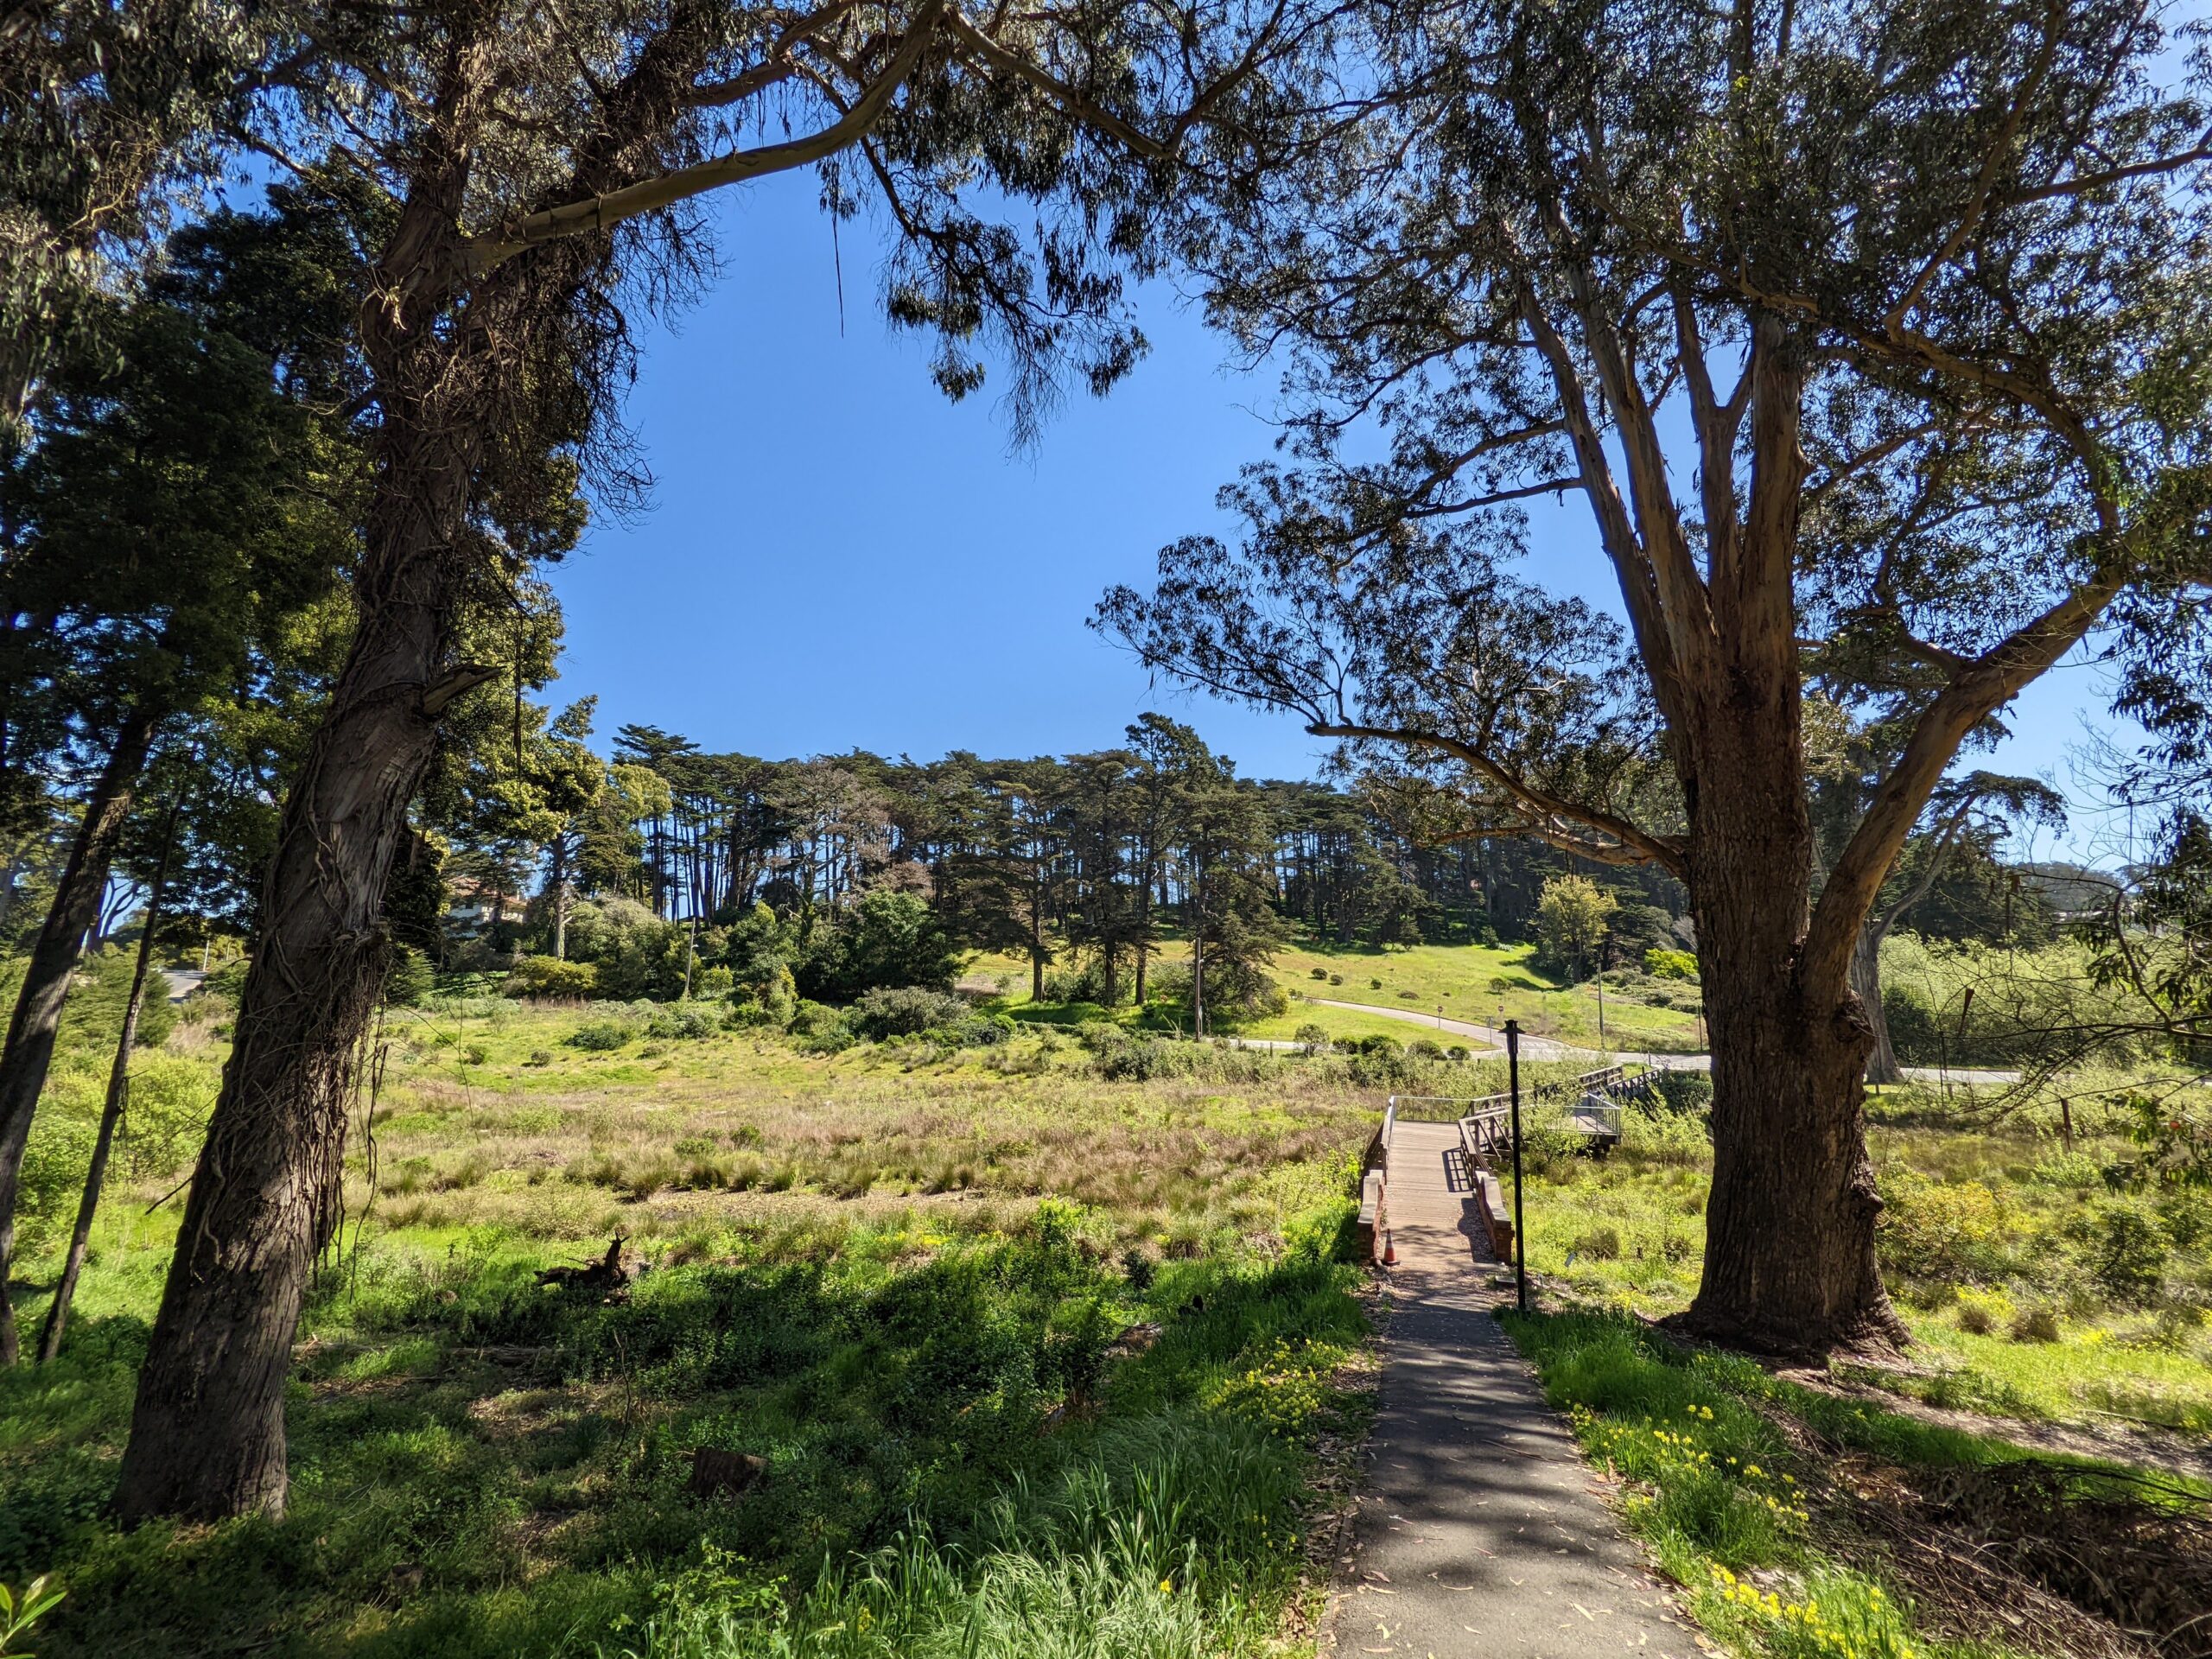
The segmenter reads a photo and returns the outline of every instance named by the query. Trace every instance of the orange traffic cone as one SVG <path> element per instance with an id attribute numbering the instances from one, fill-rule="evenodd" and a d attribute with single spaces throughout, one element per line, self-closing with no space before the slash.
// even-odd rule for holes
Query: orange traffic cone
<path id="1" fill-rule="evenodd" d="M 1393 1235 L 1386 1229 L 1384 1235 L 1384 1252 L 1382 1263 L 1386 1266 L 1394 1266 L 1397 1264 L 1397 1259 Z"/>

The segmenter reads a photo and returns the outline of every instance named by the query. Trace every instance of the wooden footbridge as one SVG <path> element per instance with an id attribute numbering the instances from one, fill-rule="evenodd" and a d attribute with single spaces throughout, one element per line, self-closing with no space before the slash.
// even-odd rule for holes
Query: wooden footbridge
<path id="1" fill-rule="evenodd" d="M 1363 1160 L 1359 1224 L 1371 1236 L 1377 1262 L 1391 1258 L 1393 1230 L 1414 1225 L 1427 1230 L 1440 1227 L 1468 1236 L 1467 1213 L 1478 1217 L 1490 1252 L 1500 1262 L 1513 1259 L 1513 1224 L 1497 1179 L 1497 1166 L 1513 1157 L 1511 1097 L 1497 1095 L 1474 1098 L 1392 1096 Z M 1535 1102 L 1569 1099 L 1565 1125 L 1600 1157 L 1619 1142 L 1624 1103 L 1651 1098 L 1656 1087 L 1649 1073 L 1631 1078 L 1617 1065 L 1530 1090 Z"/>

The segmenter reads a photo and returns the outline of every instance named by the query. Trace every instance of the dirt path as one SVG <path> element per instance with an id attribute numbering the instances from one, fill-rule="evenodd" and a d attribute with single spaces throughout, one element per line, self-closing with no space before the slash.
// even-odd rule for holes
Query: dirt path
<path id="1" fill-rule="evenodd" d="M 1389 1220 L 1395 1253 L 1376 1421 L 1367 1448 L 1359 1508 L 1327 1631 L 1335 1654 L 1405 1655 L 1414 1659 L 1572 1659 L 1638 1649 L 1662 1659 L 1694 1659 L 1697 1642 L 1606 1507 L 1599 1478 L 1582 1461 L 1566 1424 L 1546 1403 L 1535 1376 L 1490 1313 L 1501 1289 L 1475 1217 L 1453 1125 L 1399 1124 L 1388 1171 Z"/>

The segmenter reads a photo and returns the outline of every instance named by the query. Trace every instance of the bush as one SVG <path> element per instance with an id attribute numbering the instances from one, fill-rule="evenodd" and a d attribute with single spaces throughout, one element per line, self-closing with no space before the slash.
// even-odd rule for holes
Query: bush
<path id="1" fill-rule="evenodd" d="M 679 1004 L 655 1010 L 648 1019 L 645 1033 L 655 1039 L 697 1039 L 714 1034 L 719 1026 L 719 1020 L 704 1007 L 696 1004 Z"/>
<path id="2" fill-rule="evenodd" d="M 1989 1336 L 2001 1326 L 2011 1325 L 2018 1316 L 2010 1298 L 1999 1291 L 1980 1291 L 1969 1288 L 1958 1293 L 1956 1322 L 1962 1332 L 1979 1336 Z"/>
<path id="3" fill-rule="evenodd" d="M 596 1020 L 582 1025 L 566 1039 L 569 1046 L 588 1052 L 607 1052 L 622 1047 L 636 1037 L 637 1030 L 626 1022 L 615 1020 Z"/>
<path id="4" fill-rule="evenodd" d="M 2056 1314 L 2047 1306 L 2037 1306 L 2021 1311 L 2012 1321 L 2009 1332 L 2012 1340 L 2022 1343 L 2052 1344 L 2060 1340 L 2061 1330 Z"/>
<path id="5" fill-rule="evenodd" d="M 1310 1056 L 1321 1054 L 1329 1051 L 1331 1040 L 1326 1029 L 1318 1024 L 1309 1022 L 1300 1026 L 1294 1033 L 1294 1039 L 1303 1052 Z"/>
<path id="6" fill-rule="evenodd" d="M 846 1023 L 856 1035 L 873 1040 L 918 1033 L 934 1027 L 950 1027 L 966 1018 L 969 1005 L 954 994 L 922 986 L 878 987 L 864 993 L 848 1013 Z"/>
<path id="7" fill-rule="evenodd" d="M 2122 1302 L 2139 1305 L 2153 1300 L 2161 1287 L 2169 1255 L 2168 1238 L 2155 1216 L 2132 1202 L 2109 1205 L 2088 1228 L 2088 1254 L 2092 1278 L 2108 1295 Z"/>
<path id="8" fill-rule="evenodd" d="M 531 956 L 518 960 L 501 989 L 508 997 L 587 1000 L 596 995 L 599 986 L 599 972 L 594 964 L 543 956 Z"/>
<path id="9" fill-rule="evenodd" d="M 601 994 L 625 1001 L 639 998 L 672 999 L 681 995 L 690 942 L 684 925 L 654 916 L 646 906 L 620 897 L 575 905 L 569 915 L 568 941 L 569 960 L 593 964 L 596 969 L 596 988 Z"/>
<path id="10" fill-rule="evenodd" d="M 1616 1261 L 1622 1255 L 1622 1242 L 1618 1230 L 1611 1225 L 1604 1225 L 1590 1230 L 1576 1238 L 1571 1248 L 1575 1255 L 1598 1261 Z"/>
<path id="11" fill-rule="evenodd" d="M 2007 1247 L 2012 1218 L 2001 1198 L 1982 1181 L 1937 1184 L 1908 1170 L 1886 1172 L 1880 1185 L 1884 1204 L 1878 1235 L 1885 1265 L 1904 1278 L 1953 1283 L 1986 1282 L 2005 1277 L 2011 1265 Z"/>
<path id="12" fill-rule="evenodd" d="M 1328 983 L 1334 987 L 1341 987 L 1344 982 L 1342 974 L 1332 972 L 1327 976 Z"/>
<path id="13" fill-rule="evenodd" d="M 1433 1040 L 1424 1038 L 1414 1039 L 1407 1046 L 1406 1053 L 1409 1059 L 1429 1061 L 1442 1061 L 1446 1057 L 1444 1048 Z"/>
<path id="14" fill-rule="evenodd" d="M 1683 950 L 1654 948 L 1644 951 L 1643 960 L 1645 970 L 1655 977 L 1688 981 L 1698 978 L 1698 963 L 1694 953 Z"/>
<path id="15" fill-rule="evenodd" d="M 1325 967 L 1317 966 L 1310 969 L 1310 977 L 1317 981 L 1326 981 L 1330 977 L 1329 971 Z"/>
<path id="16" fill-rule="evenodd" d="M 947 1046 L 964 1047 L 993 1046 L 1009 1041 L 1018 1031 L 1014 1020 L 1004 1013 L 971 1013 L 949 1026 L 931 1028 L 925 1035 Z"/>

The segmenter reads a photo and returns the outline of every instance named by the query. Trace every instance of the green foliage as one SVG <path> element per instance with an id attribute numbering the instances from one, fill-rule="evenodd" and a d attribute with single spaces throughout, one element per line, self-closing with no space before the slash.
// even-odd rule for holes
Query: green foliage
<path id="1" fill-rule="evenodd" d="M 1709 1073 L 1684 1070 L 1663 1069 L 1653 1074 L 1660 1097 L 1669 1110 L 1676 1113 L 1695 1113 L 1709 1109 L 1713 1097 L 1713 1085 Z"/>
<path id="2" fill-rule="evenodd" d="M 841 917 L 818 929 L 794 971 L 799 991 L 818 1000 L 845 1001 L 876 987 L 949 988 L 957 970 L 958 957 L 946 928 L 925 899 L 916 893 L 879 889 L 863 893 Z"/>
<path id="3" fill-rule="evenodd" d="M 639 1028 L 625 1020 L 603 1019 L 593 1020 L 579 1027 L 569 1034 L 566 1040 L 570 1046 L 591 1052 L 610 1052 L 622 1047 L 639 1036 Z"/>
<path id="4" fill-rule="evenodd" d="M 567 1000 L 588 1000 L 598 991 L 600 973 L 594 963 L 532 955 L 518 960 L 502 988 L 508 996 Z"/>
<path id="5" fill-rule="evenodd" d="M 64 1593 L 59 1587 L 49 1588 L 49 1579 L 42 1576 L 31 1580 L 19 1594 L 11 1592 L 4 1583 L 0 1583 L 0 1654 L 16 1653 L 22 1659 L 30 1659 L 30 1656 L 19 1648 L 19 1640 L 30 1626 L 62 1600 Z"/>
<path id="6" fill-rule="evenodd" d="M 629 898 L 612 897 L 575 906 L 569 920 L 569 959 L 595 967 L 601 995 L 626 1001 L 638 999 L 670 1000 L 681 995 L 690 942 L 686 926 L 655 917 L 648 907 Z"/>
<path id="7" fill-rule="evenodd" d="M 848 1023 L 857 1034 L 872 1040 L 922 1033 L 932 1027 L 952 1026 L 968 1017 L 970 1005 L 955 994 L 918 986 L 878 987 L 867 991 L 855 1002 L 848 1015 Z"/>
<path id="8" fill-rule="evenodd" d="M 82 958 L 64 1009 L 62 1027 L 57 1040 L 71 1048 L 111 1052 L 119 1038 L 135 971 L 137 950 L 110 944 Z M 159 1049 L 175 1024 L 175 1012 L 168 1001 L 167 982 L 151 968 L 136 1035 L 137 1047 Z"/>
<path id="9" fill-rule="evenodd" d="M 1678 950 L 1654 948 L 1644 950 L 1643 957 L 1645 970 L 1656 977 L 1688 981 L 1698 978 L 1698 963 L 1694 953 Z"/>
<path id="10" fill-rule="evenodd" d="M 646 1016 L 645 1036 L 662 1039 L 697 1040 L 715 1034 L 721 1027 L 718 1014 L 696 1004 L 683 1003 L 655 1008 Z"/>
<path id="11" fill-rule="evenodd" d="M 435 977 L 433 963 L 419 950 L 407 944 L 395 944 L 391 946 L 383 991 L 384 1001 L 392 1007 L 417 1007 L 428 1000 L 435 988 Z"/>
<path id="12" fill-rule="evenodd" d="M 1535 916 L 1541 966 L 1578 982 L 1596 970 L 1610 921 L 1619 905 L 1614 895 L 1586 877 L 1568 874 L 1545 881 Z"/>

